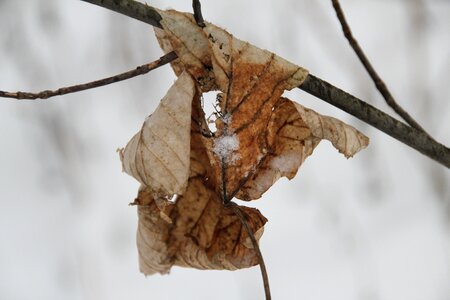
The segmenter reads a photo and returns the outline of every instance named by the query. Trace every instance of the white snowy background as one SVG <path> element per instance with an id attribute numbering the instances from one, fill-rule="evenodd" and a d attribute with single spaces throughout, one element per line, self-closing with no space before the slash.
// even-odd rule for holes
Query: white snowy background
<path id="1" fill-rule="evenodd" d="M 47 100 L 29 102 L 0 99 L 0 300 L 55 299 L 199 299 L 263 299 L 262 281 L 257 267 L 239 271 L 201 271 L 175 267 L 169 276 L 144 277 L 138 269 L 135 233 L 137 222 L 136 209 L 127 205 L 135 196 L 139 183 L 122 172 L 116 149 L 123 146 L 140 127 L 145 117 L 152 112 L 176 77 L 167 65 L 139 78 L 101 88 Z M 292 181 L 280 180 L 261 200 L 253 202 L 269 220 L 261 244 L 269 272 L 274 299 L 343 300 L 446 300 L 450 299 L 450 171 L 395 140 L 331 106 L 296 89 L 288 94 L 290 98 L 325 114 L 333 115 L 357 127 L 371 138 L 371 146 L 348 161 L 326 142 L 322 143 Z M 42 0 L 0 0 L 0 90 L 40 91 L 92 80 L 122 72 L 158 58 L 161 54 L 149 25 L 80 1 Z M 397 98 L 437 140 L 450 146 L 450 0 L 342 0 L 342 4 L 355 35 L 378 71 Z M 238 37 L 276 53 L 308 69 L 314 74 L 391 113 L 345 40 L 329 0 L 281 0 L 223 1 L 203 0 L 203 13 L 206 19 L 227 29 Z M 191 11 L 191 0 L 152 0 L 147 3 L 157 7 Z"/>

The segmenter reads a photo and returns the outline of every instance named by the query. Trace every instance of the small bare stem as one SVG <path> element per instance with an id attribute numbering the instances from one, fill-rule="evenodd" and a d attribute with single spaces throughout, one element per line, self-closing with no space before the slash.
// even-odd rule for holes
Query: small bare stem
<path id="1" fill-rule="evenodd" d="M 193 0 L 192 7 L 193 5 L 194 17 L 199 27 L 203 28 L 206 27 L 202 14 L 201 9 L 201 5 L 200 0 Z"/>
<path id="2" fill-rule="evenodd" d="M 269 283 L 268 274 L 264 261 L 259 245 L 251 229 L 248 224 L 247 220 L 239 206 L 233 202 L 229 202 L 226 206 L 231 208 L 241 222 L 251 240 L 254 249 L 258 257 L 259 263 L 260 268 L 263 280 L 264 287 L 265 293 L 265 299 L 270 300 L 271 298 L 270 287 Z"/>
<path id="3" fill-rule="evenodd" d="M 107 85 L 132 78 L 141 75 L 143 75 L 172 61 L 178 57 L 174 52 L 170 52 L 159 59 L 150 63 L 139 66 L 136 69 L 110 77 L 86 83 L 67 87 L 60 88 L 56 90 L 47 90 L 36 93 L 24 92 L 12 92 L 0 91 L 0 97 L 9 98 L 13 98 L 19 100 L 26 100 L 47 99 L 51 97 L 64 95 Z"/>
<path id="4" fill-rule="evenodd" d="M 428 135 L 424 129 L 410 116 L 408 112 L 401 107 L 396 101 L 392 95 L 384 82 L 377 73 L 373 66 L 372 66 L 364 52 L 355 38 L 354 38 L 349 25 L 346 20 L 344 13 L 340 4 L 338 0 L 331 0 L 338 19 L 342 27 L 343 32 L 349 43 L 352 48 L 367 71 L 374 82 L 376 87 L 383 97 L 388 105 L 401 117 L 412 127 L 425 133 Z"/>

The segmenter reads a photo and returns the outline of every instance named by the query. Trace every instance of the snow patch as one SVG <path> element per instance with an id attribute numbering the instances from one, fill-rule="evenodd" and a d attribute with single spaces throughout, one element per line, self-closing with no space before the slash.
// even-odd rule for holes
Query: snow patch
<path id="1" fill-rule="evenodd" d="M 232 153 L 235 151 L 239 149 L 239 140 L 236 134 L 232 134 L 234 135 L 227 135 L 219 137 L 215 139 L 214 144 L 213 151 L 219 158 L 224 159 L 228 162 L 232 162 L 238 159 L 238 155 Z"/>

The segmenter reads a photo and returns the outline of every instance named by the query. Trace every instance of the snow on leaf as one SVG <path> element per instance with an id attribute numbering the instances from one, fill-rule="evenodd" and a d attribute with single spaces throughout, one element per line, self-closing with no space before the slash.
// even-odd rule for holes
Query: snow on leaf
<path id="1" fill-rule="evenodd" d="M 162 196 L 171 196 L 175 194 L 182 194 L 186 188 L 189 172 L 190 131 L 191 117 L 191 105 L 196 92 L 196 87 L 189 73 L 183 73 L 169 90 L 153 114 L 148 117 L 144 123 L 141 130 L 136 134 L 121 152 L 123 170 L 143 184 L 149 187 L 153 192 Z"/>
<path id="2" fill-rule="evenodd" d="M 223 135 L 218 138 L 214 140 L 214 145 L 213 150 L 214 154 L 222 159 L 226 160 L 229 162 L 231 162 L 238 158 L 233 153 L 233 152 L 238 150 L 239 148 L 239 142 L 238 138 L 236 134 L 234 134 L 230 136 L 228 135 Z"/>

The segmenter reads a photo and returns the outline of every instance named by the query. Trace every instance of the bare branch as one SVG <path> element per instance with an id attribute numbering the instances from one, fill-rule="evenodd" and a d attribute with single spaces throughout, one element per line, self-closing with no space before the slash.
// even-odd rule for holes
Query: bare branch
<path id="1" fill-rule="evenodd" d="M 343 32 L 349 43 L 352 48 L 367 71 L 374 82 L 376 87 L 383 97 L 388 105 L 401 117 L 411 126 L 416 129 L 428 134 L 409 114 L 409 113 L 402 108 L 395 100 L 384 82 L 377 73 L 369 61 L 364 52 L 355 38 L 354 38 L 349 25 L 346 20 L 345 16 L 338 0 L 332 0 L 332 3 L 335 10 L 337 16 L 342 27 Z"/>
<path id="2" fill-rule="evenodd" d="M 311 94 L 354 116 L 380 130 L 400 141 L 450 169 L 450 149 L 431 138 L 425 133 L 409 126 L 399 121 L 367 103 L 336 87 L 325 81 L 310 74 L 305 81 L 299 88 L 310 94 Z"/>
<path id="3" fill-rule="evenodd" d="M 60 88 L 56 90 L 47 90 L 36 93 L 24 92 L 12 92 L 0 91 L 0 97 L 8 98 L 12 98 L 20 100 L 28 100 L 45 99 L 56 96 L 59 96 L 99 87 L 125 80 L 141 75 L 143 75 L 172 61 L 177 58 L 176 52 L 170 52 L 159 59 L 150 63 L 139 66 L 135 69 L 130 71 L 113 76 L 87 83 L 66 87 Z"/>
<path id="4" fill-rule="evenodd" d="M 299 88 L 343 110 L 393 137 L 450 169 L 450 149 L 434 140 L 424 132 L 408 126 L 365 102 L 334 86 L 310 74 L 304 83 Z M 144 22 L 154 26 L 160 27 L 160 23 L 161 17 L 154 8 L 132 0 L 81 0 L 104 7 Z M 172 53 L 174 60 L 177 54 Z"/>
<path id="5" fill-rule="evenodd" d="M 101 7 L 109 9 L 116 12 L 138 20 L 159 28 L 162 28 L 160 22 L 162 18 L 155 8 L 139 2 L 131 0 L 80 0 L 82 1 L 97 5 Z"/>
<path id="6" fill-rule="evenodd" d="M 239 206 L 233 202 L 228 202 L 225 207 L 230 207 L 239 219 L 243 225 L 247 233 L 251 240 L 254 250 L 255 250 L 259 260 L 259 264 L 263 280 L 264 287 L 265 293 L 265 299 L 270 300 L 271 298 L 270 288 L 267 269 L 266 268 L 262 254 L 260 250 L 259 245 L 254 235 L 249 226 L 245 216 Z"/>
<path id="7" fill-rule="evenodd" d="M 193 4 L 194 17 L 198 25 L 198 26 L 203 28 L 206 26 L 202 15 L 201 8 L 201 4 L 199 0 L 193 0 L 192 6 Z"/>

